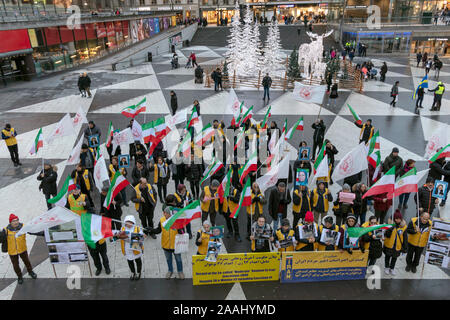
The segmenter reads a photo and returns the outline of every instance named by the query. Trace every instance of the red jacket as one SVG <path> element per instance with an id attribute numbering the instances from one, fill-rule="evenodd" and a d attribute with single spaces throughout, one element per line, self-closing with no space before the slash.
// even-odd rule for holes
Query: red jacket
<path id="1" fill-rule="evenodd" d="M 384 204 L 383 200 L 386 199 L 387 199 L 387 193 L 383 193 L 383 194 L 376 195 L 371 198 L 374 200 L 374 209 L 378 211 L 388 211 L 389 209 L 392 205 L 392 199 L 388 199 Z"/>

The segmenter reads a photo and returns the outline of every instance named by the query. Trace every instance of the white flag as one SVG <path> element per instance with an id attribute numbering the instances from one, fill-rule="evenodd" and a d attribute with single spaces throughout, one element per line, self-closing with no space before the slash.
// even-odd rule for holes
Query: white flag
<path id="1" fill-rule="evenodd" d="M 46 142 L 49 144 L 56 138 L 70 135 L 75 134 L 75 130 L 74 129 L 72 120 L 69 113 L 67 113 L 56 125 L 52 132 L 47 138 Z"/>
<path id="2" fill-rule="evenodd" d="M 135 141 L 140 141 L 143 145 L 144 143 L 144 141 L 142 128 L 140 124 L 138 123 L 136 119 L 134 119 L 133 124 L 131 129 L 134 140 Z"/>
<path id="3" fill-rule="evenodd" d="M 188 107 L 177 112 L 173 116 L 169 114 L 170 115 L 165 116 L 165 122 L 169 127 L 171 130 L 175 130 L 176 126 L 176 125 L 181 123 L 186 122 Z"/>
<path id="4" fill-rule="evenodd" d="M 74 117 L 75 118 L 72 118 L 73 123 L 73 127 L 76 128 L 77 128 L 78 125 L 82 125 L 84 123 L 88 123 L 87 116 L 86 118 L 86 114 L 83 110 L 81 106 L 80 106 L 78 111 Z"/>
<path id="5" fill-rule="evenodd" d="M 295 86 L 292 94 L 293 94 L 294 99 L 300 101 L 309 103 L 313 103 L 322 104 L 323 98 L 326 90 L 326 86 L 324 85 L 304 85 L 298 82 L 295 82 Z"/>
<path id="6" fill-rule="evenodd" d="M 127 128 L 113 135 L 113 154 L 118 146 L 123 145 L 128 145 L 134 143 L 134 138 L 132 132 L 130 128 Z"/>
<path id="7" fill-rule="evenodd" d="M 275 152 L 276 148 L 275 147 L 277 143 L 275 142 L 278 135 L 278 130 L 274 130 L 276 131 L 272 132 L 270 142 L 269 140 L 268 147 L 271 154 L 277 153 Z M 277 151 L 279 151 L 278 149 Z"/>
<path id="8" fill-rule="evenodd" d="M 105 181 L 109 179 L 108 172 L 105 160 L 102 154 L 97 161 L 94 167 L 94 173 L 93 177 L 97 188 L 98 188 L 100 193 L 102 191 L 103 181 Z"/>
<path id="9" fill-rule="evenodd" d="M 64 207 L 59 206 L 55 206 L 55 207 L 44 213 L 34 218 L 26 224 L 17 232 L 16 237 L 28 232 L 35 233 L 40 232 L 48 228 L 69 222 L 80 218 L 77 214 L 68 209 Z"/>
<path id="10" fill-rule="evenodd" d="M 278 167 L 279 165 L 279 179 L 288 179 L 289 175 L 289 157 L 287 157 L 285 156 L 283 160 L 279 162 Z"/>
<path id="11" fill-rule="evenodd" d="M 368 169 L 367 155 L 366 150 L 365 143 L 362 143 L 348 153 L 342 158 L 337 166 L 336 166 L 332 176 L 333 181 L 338 181 L 346 177 L 354 175 L 364 170 Z"/>
<path id="12" fill-rule="evenodd" d="M 329 172 L 328 157 L 329 156 L 325 155 L 319 165 L 316 171 L 316 173 L 314 177 L 314 179 L 322 177 L 324 177 L 328 178 Z"/>
<path id="13" fill-rule="evenodd" d="M 289 157 L 286 157 L 276 165 L 272 167 L 270 171 L 263 176 L 257 179 L 256 181 L 262 193 L 269 188 L 276 185 L 279 179 L 287 179 L 289 175 Z"/>
<path id="14" fill-rule="evenodd" d="M 80 139 L 72 151 L 67 161 L 66 165 L 71 165 L 78 164 L 80 160 L 80 158 L 81 148 L 83 143 L 84 137 L 84 133 L 83 133 Z"/>
<path id="15" fill-rule="evenodd" d="M 429 139 L 426 147 L 425 152 L 424 158 L 429 159 L 436 153 L 439 148 L 446 146 L 449 142 L 450 140 L 449 135 L 450 133 L 448 129 L 449 125 L 445 125 L 435 131 Z"/>

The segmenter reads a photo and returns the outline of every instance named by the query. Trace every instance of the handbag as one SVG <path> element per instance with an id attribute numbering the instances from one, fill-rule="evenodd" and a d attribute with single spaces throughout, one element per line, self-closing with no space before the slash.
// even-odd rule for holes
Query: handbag
<path id="1" fill-rule="evenodd" d="M 177 234 L 175 238 L 175 240 L 174 253 L 177 254 L 188 252 L 189 237 L 188 233 L 184 233 L 182 234 Z"/>
<path id="2" fill-rule="evenodd" d="M 1 250 L 3 253 L 7 253 L 8 252 L 8 248 L 7 237 L 6 229 L 4 229 L 0 232 Z"/>

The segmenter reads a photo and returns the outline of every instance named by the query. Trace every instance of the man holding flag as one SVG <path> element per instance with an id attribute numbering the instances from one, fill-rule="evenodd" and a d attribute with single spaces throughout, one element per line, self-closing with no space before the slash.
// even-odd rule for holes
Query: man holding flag
<path id="1" fill-rule="evenodd" d="M 424 89 L 428 89 L 428 77 L 426 74 L 425 76 L 421 81 L 415 91 L 413 95 L 413 99 L 417 99 L 416 104 L 415 113 L 418 114 L 419 114 L 418 108 L 423 108 L 422 105 L 423 100 L 424 96 Z"/>

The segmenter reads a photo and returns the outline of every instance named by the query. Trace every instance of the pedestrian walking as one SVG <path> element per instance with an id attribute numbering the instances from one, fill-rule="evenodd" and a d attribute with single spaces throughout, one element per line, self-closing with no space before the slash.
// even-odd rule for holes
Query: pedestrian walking
<path id="1" fill-rule="evenodd" d="M 17 133 L 17 131 L 8 123 L 2 131 L 2 139 L 5 140 L 11 159 L 15 167 L 23 165 L 20 162 L 19 158 L 18 149 L 18 144 L 16 139 Z"/>
<path id="2" fill-rule="evenodd" d="M 77 85 L 81 95 L 81 97 L 86 97 L 86 91 L 83 86 L 83 74 L 82 72 L 79 76 Z"/>
<path id="3" fill-rule="evenodd" d="M 264 95 L 263 100 L 265 100 L 267 94 L 267 96 L 268 100 L 270 100 L 269 89 L 271 87 L 272 81 L 271 76 L 270 78 L 269 73 L 266 73 L 266 76 L 263 78 L 262 83 L 264 90 Z"/>
<path id="4" fill-rule="evenodd" d="M 82 87 L 88 95 L 88 98 L 90 98 L 92 97 L 90 89 L 91 84 L 91 80 L 89 76 L 88 76 L 86 72 L 84 72 L 83 75 L 82 83 Z"/>
<path id="5" fill-rule="evenodd" d="M 386 62 L 383 62 L 383 64 L 380 69 L 380 80 L 381 82 L 385 82 L 385 77 L 388 70 Z"/>
<path id="6" fill-rule="evenodd" d="M 336 107 L 336 100 L 338 97 L 338 84 L 336 83 L 334 83 L 331 88 L 331 93 L 330 91 L 329 99 L 327 103 L 327 106 Z M 330 103 L 331 100 L 331 105 Z"/>
<path id="7" fill-rule="evenodd" d="M 422 53 L 419 51 L 416 55 L 417 66 L 415 67 L 419 67 L 419 65 L 422 59 Z"/>
<path id="8" fill-rule="evenodd" d="M 189 59 L 190 59 L 192 63 L 192 67 L 194 67 L 194 64 L 197 68 L 198 66 L 198 65 L 196 61 L 196 56 L 194 52 L 191 52 L 190 57 L 189 55 Z"/>
<path id="9" fill-rule="evenodd" d="M 176 112 L 178 107 L 177 98 L 177 97 L 176 93 L 172 90 L 170 92 L 171 99 L 170 101 L 171 105 L 172 115 L 175 115 Z"/>
<path id="10" fill-rule="evenodd" d="M 57 168 L 55 165 L 54 167 L 49 163 L 45 163 L 43 169 L 37 177 L 37 180 L 41 182 L 39 186 L 39 190 L 41 190 L 45 196 L 47 207 L 49 211 L 52 207 L 52 204 L 48 203 L 48 200 L 57 195 Z"/>
<path id="11" fill-rule="evenodd" d="M 390 104 L 392 107 L 396 107 L 396 105 L 395 105 L 398 100 L 398 91 L 399 81 L 396 81 L 392 88 L 391 89 L 391 97 L 393 98 Z"/>
<path id="12" fill-rule="evenodd" d="M 424 93 L 424 88 L 420 86 L 417 91 L 417 93 L 416 98 L 417 96 L 415 111 L 416 114 L 419 114 L 419 108 L 423 108 L 422 103 L 423 103 Z"/>

